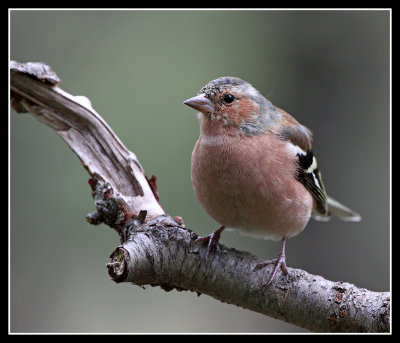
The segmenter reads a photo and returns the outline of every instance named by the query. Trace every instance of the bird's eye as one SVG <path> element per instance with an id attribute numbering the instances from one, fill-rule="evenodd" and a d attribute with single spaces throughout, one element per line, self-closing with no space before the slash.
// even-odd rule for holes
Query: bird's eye
<path id="1" fill-rule="evenodd" d="M 232 103 L 234 101 L 235 97 L 231 94 L 226 94 L 223 99 L 225 99 L 223 100 L 227 103 Z"/>

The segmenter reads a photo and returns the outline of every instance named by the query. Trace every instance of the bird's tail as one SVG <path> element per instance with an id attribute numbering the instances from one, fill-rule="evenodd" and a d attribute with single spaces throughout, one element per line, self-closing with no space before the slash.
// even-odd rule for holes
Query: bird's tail
<path id="1" fill-rule="evenodd" d="M 313 218 L 320 221 L 325 221 L 329 220 L 330 216 L 333 215 L 344 221 L 355 222 L 357 222 L 361 220 L 361 216 L 357 213 L 350 209 L 345 206 L 329 196 L 327 197 L 328 211 L 328 215 L 325 216 L 320 214 L 316 213 L 313 214 Z"/>

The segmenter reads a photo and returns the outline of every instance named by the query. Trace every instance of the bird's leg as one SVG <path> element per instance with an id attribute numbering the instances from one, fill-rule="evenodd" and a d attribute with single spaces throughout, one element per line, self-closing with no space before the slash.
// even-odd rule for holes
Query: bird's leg
<path id="1" fill-rule="evenodd" d="M 206 263 L 207 261 L 212 247 L 217 245 L 219 241 L 221 232 L 225 229 L 225 226 L 221 226 L 221 227 L 210 234 L 210 235 L 202 237 L 197 238 L 194 242 L 194 243 L 201 242 L 205 241 L 208 242 L 208 247 L 206 257 Z"/>
<path id="2" fill-rule="evenodd" d="M 275 265 L 271 275 L 267 284 L 270 285 L 273 280 L 274 279 L 279 268 L 281 268 L 285 275 L 288 275 L 288 271 L 286 263 L 285 252 L 285 247 L 286 237 L 283 237 L 282 242 L 282 246 L 281 251 L 277 258 L 270 260 L 265 261 L 257 265 L 253 270 L 257 270 L 265 266 L 270 264 L 274 264 Z"/>

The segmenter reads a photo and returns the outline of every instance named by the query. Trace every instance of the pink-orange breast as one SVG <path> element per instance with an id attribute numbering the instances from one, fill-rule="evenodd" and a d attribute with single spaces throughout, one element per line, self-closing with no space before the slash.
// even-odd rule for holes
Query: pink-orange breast
<path id="1" fill-rule="evenodd" d="M 270 133 L 251 137 L 247 136 L 212 134 L 201 135 L 195 146 L 192 156 L 192 182 L 198 200 L 212 218 L 224 226 L 238 229 L 246 234 L 272 239 L 276 239 L 297 234 L 303 229 L 309 220 L 313 204 L 312 196 L 300 182 L 295 179 L 295 170 L 294 157 L 288 148 L 288 143 L 277 139 Z"/>

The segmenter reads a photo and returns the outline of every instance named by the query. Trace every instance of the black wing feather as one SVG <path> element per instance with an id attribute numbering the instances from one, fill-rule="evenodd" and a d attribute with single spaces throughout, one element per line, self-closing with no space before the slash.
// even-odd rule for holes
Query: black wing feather
<path id="1" fill-rule="evenodd" d="M 317 166 L 316 160 L 313 154 L 312 150 L 307 150 L 306 152 L 297 154 L 298 160 L 297 175 L 297 179 L 310 191 L 317 203 L 317 211 L 326 216 L 328 213 L 327 194 L 322 179 L 321 174 Z"/>

